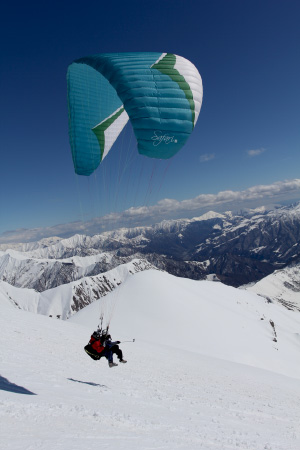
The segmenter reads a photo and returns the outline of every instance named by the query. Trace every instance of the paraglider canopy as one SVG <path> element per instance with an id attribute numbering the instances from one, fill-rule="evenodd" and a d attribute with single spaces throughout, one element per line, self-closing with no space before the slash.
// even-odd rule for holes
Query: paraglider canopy
<path id="1" fill-rule="evenodd" d="M 108 53 L 85 57 L 75 61 L 69 66 L 67 75 L 69 118 L 69 134 L 75 172 L 80 175 L 89 175 L 96 169 L 107 154 L 129 119 L 135 133 L 139 153 L 151 158 L 168 159 L 177 153 L 187 141 L 197 121 L 201 106 L 203 93 L 201 77 L 194 65 L 185 58 L 169 53 L 138 53 Z"/>

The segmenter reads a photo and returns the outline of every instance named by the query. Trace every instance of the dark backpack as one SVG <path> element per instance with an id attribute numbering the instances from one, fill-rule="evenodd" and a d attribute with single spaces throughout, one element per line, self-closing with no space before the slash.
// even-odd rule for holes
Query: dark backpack
<path id="1" fill-rule="evenodd" d="M 104 349 L 103 345 L 102 347 L 101 337 L 100 333 L 98 331 L 94 331 L 89 342 L 84 348 L 85 352 L 93 359 L 95 360 L 99 360 L 103 355 L 101 353 Z M 96 349 L 93 348 L 93 343 L 97 342 L 95 341 L 99 341 L 100 345 L 101 344 L 102 349 L 99 353 Z"/>
<path id="2" fill-rule="evenodd" d="M 102 355 L 101 355 L 92 348 L 91 344 L 87 344 L 84 348 L 85 351 L 91 358 L 95 360 L 99 360 L 100 359 Z"/>

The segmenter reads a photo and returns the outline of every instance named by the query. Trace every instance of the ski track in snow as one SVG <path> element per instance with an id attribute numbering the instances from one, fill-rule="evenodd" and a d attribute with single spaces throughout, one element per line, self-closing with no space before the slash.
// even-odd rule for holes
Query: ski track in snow
<path id="1" fill-rule="evenodd" d="M 18 310 L 2 302 L 0 320 L 2 335 L 1 350 L 0 397 L 0 448 L 7 450 L 80 450 L 84 449 L 143 450 L 157 449 L 176 450 L 224 450 L 228 449 L 275 450 L 297 450 L 300 446 L 300 388 L 298 380 L 268 371 L 170 347 L 142 341 L 122 344 L 128 363 L 109 370 L 106 360 L 93 361 L 81 350 L 89 338 L 90 330 L 82 325 L 60 321 Z M 36 395 L 28 395 L 4 390 L 6 380 Z"/>

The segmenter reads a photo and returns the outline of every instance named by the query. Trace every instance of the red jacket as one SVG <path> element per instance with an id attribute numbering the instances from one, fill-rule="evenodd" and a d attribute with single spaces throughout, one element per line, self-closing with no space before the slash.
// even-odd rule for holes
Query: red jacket
<path id="1" fill-rule="evenodd" d="M 91 342 L 89 342 L 94 350 L 99 353 L 101 353 L 104 349 L 105 347 L 102 345 L 100 340 L 98 339 L 97 341 L 92 335 L 90 341 Z"/>

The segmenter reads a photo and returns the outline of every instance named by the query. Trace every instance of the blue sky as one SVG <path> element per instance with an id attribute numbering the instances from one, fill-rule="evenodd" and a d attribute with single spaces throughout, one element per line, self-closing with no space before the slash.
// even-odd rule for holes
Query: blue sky
<path id="1" fill-rule="evenodd" d="M 210 194 L 215 198 L 222 191 L 234 191 L 237 206 L 247 206 L 245 191 L 255 193 L 252 199 L 258 203 L 300 198 L 299 183 L 290 180 L 299 179 L 300 157 L 300 110 L 300 4 L 298 0 L 239 0 L 115 1 L 110 3 L 92 0 L 83 4 L 71 2 L 8 2 L 2 7 L 0 34 L 1 49 L 0 122 L 1 169 L 0 186 L 0 241 L 28 238 L 24 229 L 39 229 L 38 233 L 31 232 L 31 238 L 43 236 L 43 228 L 48 230 L 45 234 L 59 231 L 48 229 L 58 224 L 78 223 L 116 212 L 122 226 L 121 211 L 134 207 L 131 224 L 135 224 L 135 212 L 142 214 L 146 207 L 165 204 L 163 199 L 172 199 L 174 217 L 195 214 L 199 210 L 182 208 L 176 213 L 176 204 Z M 68 65 L 77 58 L 98 52 L 153 51 L 174 53 L 185 57 L 195 64 L 203 79 L 204 97 L 198 123 L 189 141 L 179 154 L 167 162 L 147 161 L 138 155 L 131 129 L 127 128 L 99 170 L 88 179 L 74 174 L 68 138 L 68 119 L 66 93 L 66 73 Z M 73 231 L 71 224 L 63 226 L 65 235 Z"/>

